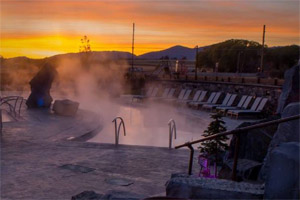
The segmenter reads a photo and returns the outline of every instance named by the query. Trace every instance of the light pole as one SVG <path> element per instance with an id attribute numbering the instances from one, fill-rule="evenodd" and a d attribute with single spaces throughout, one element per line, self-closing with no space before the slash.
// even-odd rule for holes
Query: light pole
<path id="1" fill-rule="evenodd" d="M 194 48 L 196 48 L 196 56 L 195 69 L 195 80 L 197 80 L 197 72 L 198 58 L 198 45 Z"/>
<path id="2" fill-rule="evenodd" d="M 238 54 L 237 65 L 236 69 L 236 73 L 239 73 L 240 69 L 239 70 L 240 64 L 240 56 L 243 52 L 244 51 L 239 51 Z"/>

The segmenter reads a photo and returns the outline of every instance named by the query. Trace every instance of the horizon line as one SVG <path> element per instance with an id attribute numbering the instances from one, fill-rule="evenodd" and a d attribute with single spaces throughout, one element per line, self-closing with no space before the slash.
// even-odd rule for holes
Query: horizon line
<path id="1" fill-rule="evenodd" d="M 21 57 L 25 57 L 31 59 L 43 59 L 48 58 L 59 55 L 70 54 L 85 53 L 83 52 L 61 52 L 63 53 L 59 53 L 48 56 L 40 57 L 32 57 L 24 55 L 15 56 L 9 57 L 5 57 L 0 54 L 0 57 L 4 59 L 8 59 Z M 186 46 L 178 44 L 177 45 L 173 45 L 166 48 L 148 48 L 151 49 L 161 49 L 156 51 L 151 51 L 144 53 L 137 55 L 139 54 L 134 54 L 133 55 L 137 57 L 146 54 L 154 52 L 158 52 L 166 50 L 174 47 L 179 46 L 191 49 L 195 49 L 197 45 L 193 48 Z M 133 54 L 130 51 L 114 50 L 93 50 L 90 52 L 120 52 L 124 53 Z M 197 48 L 202 48 L 214 45 L 214 44 L 218 44 L 229 40 L 247 40 L 245 39 L 229 39 L 221 42 L 215 43 L 208 45 L 200 46 Z M 286 44 L 288 45 L 284 45 L 278 46 L 279 45 L 271 46 L 267 46 L 267 48 L 283 47 L 290 46 L 300 46 L 300 45 L 296 44 Z M 253 40 L 248 40 L 251 41 Z M 260 44 L 259 41 L 258 43 Z M 255 40 L 254 42 L 256 42 Z"/>

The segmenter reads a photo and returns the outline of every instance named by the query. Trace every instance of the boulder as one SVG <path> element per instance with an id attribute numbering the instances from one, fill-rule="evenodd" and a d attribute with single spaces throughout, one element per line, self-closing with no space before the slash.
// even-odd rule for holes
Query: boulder
<path id="1" fill-rule="evenodd" d="M 241 159 L 245 159 L 252 160 L 258 162 L 262 162 L 264 159 L 267 153 L 268 147 L 277 129 L 278 125 L 272 125 L 274 126 L 269 126 L 264 128 L 256 129 L 254 129 L 242 134 L 240 134 L 239 157 Z M 237 127 L 240 128 L 257 124 L 274 120 L 279 119 L 278 115 L 264 120 L 262 120 L 258 122 L 245 122 L 241 124 L 241 125 Z M 230 143 L 229 150 L 229 154 L 228 158 L 232 160 L 234 156 L 234 152 L 236 141 L 236 135 L 233 135 L 233 137 Z"/>
<path id="2" fill-rule="evenodd" d="M 99 194 L 95 193 L 97 192 L 91 191 L 83 191 L 85 192 L 81 192 L 80 194 L 75 195 L 71 197 L 71 200 L 102 200 L 103 195 Z"/>
<path id="3" fill-rule="evenodd" d="M 267 153 L 269 144 L 270 144 L 271 140 L 277 129 L 278 125 L 269 126 L 264 128 L 251 130 L 240 135 L 239 156 L 237 171 L 237 176 L 238 180 L 257 180 L 260 169 L 263 161 Z M 222 167 L 219 173 L 219 178 L 227 179 L 231 179 L 232 173 L 232 169 L 234 153 L 236 141 L 236 135 L 234 135 L 230 143 L 229 150 L 226 154 Z M 260 123 L 278 119 L 280 116 L 275 116 L 267 119 L 256 122 L 245 122 L 241 124 L 238 128 L 240 128 Z"/>
<path id="4" fill-rule="evenodd" d="M 258 175 L 262 164 L 258 162 L 252 160 L 244 159 L 238 159 L 237 170 L 237 175 L 236 173 L 237 179 L 238 180 L 240 181 L 245 180 L 257 180 Z M 225 161 L 219 173 L 219 174 L 218 178 L 229 179 L 233 178 L 232 177 L 233 163 L 234 163 L 233 159 L 230 159 Z"/>
<path id="5" fill-rule="evenodd" d="M 299 142 L 292 142 L 290 143 L 284 143 L 277 147 L 271 152 L 270 159 L 270 165 L 267 177 L 266 178 L 264 199 L 300 199 L 299 190 L 299 156 L 300 146 Z"/>
<path id="6" fill-rule="evenodd" d="M 63 100 L 56 100 L 53 105 L 53 110 L 56 114 L 64 116 L 75 116 L 77 112 L 79 105 L 79 103 L 77 102 L 72 101 L 67 99 Z"/>
<path id="7" fill-rule="evenodd" d="M 33 78 L 30 82 L 31 89 L 31 93 L 26 102 L 28 108 L 49 108 L 53 99 L 50 95 L 50 91 L 52 83 L 54 79 L 57 75 L 57 71 L 56 70 L 52 65 L 48 64 L 46 64 Z"/>
<path id="8" fill-rule="evenodd" d="M 272 139 L 268 148 L 268 151 L 266 156 L 264 160 L 264 163 L 260 172 L 260 178 L 261 180 L 265 180 L 267 172 L 268 172 L 270 165 L 270 156 L 272 152 L 276 147 L 282 143 L 291 142 L 299 142 L 300 129 L 299 131 L 299 129 L 300 119 L 286 122 L 279 124 L 278 128 Z M 300 111 L 300 102 L 295 102 L 297 103 L 292 103 L 285 107 L 284 112 L 283 110 L 282 117 L 284 118 L 292 116 L 299 115 Z"/>
<path id="9" fill-rule="evenodd" d="M 299 74 L 299 64 L 298 64 L 285 72 L 284 79 L 284 84 L 282 88 L 282 92 L 279 98 L 278 106 L 277 109 L 277 113 L 282 113 L 282 112 L 287 105 L 294 102 L 299 102 L 299 93 L 300 89 Z"/>
<path id="10" fill-rule="evenodd" d="M 147 198 L 143 195 L 141 195 L 136 193 L 124 191 L 116 190 L 111 190 L 104 194 L 104 195 L 96 193 L 97 192 L 91 191 L 87 191 L 81 192 L 81 193 L 74 196 L 72 196 L 71 200 L 137 200 Z"/>
<path id="11" fill-rule="evenodd" d="M 173 176 L 167 183 L 166 187 L 166 191 L 167 197 L 174 198 L 199 199 L 260 199 L 263 197 L 264 191 L 261 184 L 254 184 L 243 182 L 236 182 L 229 180 L 210 178 L 197 177 L 189 176 L 183 177 L 185 176 Z"/>

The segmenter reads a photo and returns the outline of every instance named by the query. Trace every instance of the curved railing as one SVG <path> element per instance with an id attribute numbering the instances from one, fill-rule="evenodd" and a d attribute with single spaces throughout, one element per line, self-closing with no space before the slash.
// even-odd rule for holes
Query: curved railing
<path id="1" fill-rule="evenodd" d="M 120 117 L 116 117 L 112 122 L 116 123 L 115 124 L 115 144 L 118 145 L 119 143 L 119 138 L 121 127 L 122 126 L 123 126 L 123 130 L 124 136 L 126 136 L 126 132 L 124 120 Z M 118 118 L 120 121 L 119 125 L 118 123 Z"/>
<path id="2" fill-rule="evenodd" d="M 210 136 L 197 140 L 180 145 L 176 146 L 175 149 L 178 149 L 184 147 L 188 147 L 190 150 L 190 156 L 188 172 L 190 176 L 192 173 L 193 159 L 194 149 L 192 145 L 195 144 L 209 140 L 212 140 L 218 137 L 222 136 L 233 135 L 233 134 L 237 135 L 235 146 L 234 155 L 234 159 L 232 173 L 232 180 L 236 180 L 236 173 L 238 161 L 239 148 L 240 138 L 240 134 L 246 133 L 250 130 L 251 130 L 268 126 L 281 123 L 298 119 L 300 119 L 300 115 L 296 115 L 294 116 L 288 117 L 261 123 L 245 127 L 239 128 L 233 130 L 220 133 Z"/>
<path id="3" fill-rule="evenodd" d="M 169 149 L 173 148 L 172 147 L 172 142 L 173 134 L 174 132 L 174 139 L 176 139 L 177 135 L 176 126 L 175 121 L 172 119 L 170 119 L 168 123 L 169 129 Z"/>
<path id="4" fill-rule="evenodd" d="M 9 96 L 5 97 L 1 97 L 0 104 L 0 106 L 5 105 L 6 105 L 10 108 L 9 109 L 10 114 L 14 116 L 15 118 L 17 115 L 17 113 L 20 115 L 21 108 L 24 100 L 24 98 L 20 96 Z"/>

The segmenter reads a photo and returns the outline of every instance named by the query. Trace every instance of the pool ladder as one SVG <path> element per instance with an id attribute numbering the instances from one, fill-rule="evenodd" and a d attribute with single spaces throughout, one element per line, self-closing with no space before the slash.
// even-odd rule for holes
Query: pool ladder
<path id="1" fill-rule="evenodd" d="M 115 145 L 118 145 L 119 143 L 119 138 L 121 127 L 122 126 L 123 126 L 123 130 L 124 136 L 126 136 L 126 132 L 124 120 L 120 117 L 116 117 L 112 122 L 116 123 L 115 124 Z M 118 125 L 118 119 L 120 119 L 120 123 Z"/>
<path id="2" fill-rule="evenodd" d="M 177 136 L 176 131 L 176 125 L 174 120 L 172 119 L 170 119 L 168 123 L 169 129 L 169 149 L 173 148 L 172 147 L 172 142 L 173 134 L 174 132 L 174 139 L 176 139 L 176 134 Z"/>

